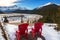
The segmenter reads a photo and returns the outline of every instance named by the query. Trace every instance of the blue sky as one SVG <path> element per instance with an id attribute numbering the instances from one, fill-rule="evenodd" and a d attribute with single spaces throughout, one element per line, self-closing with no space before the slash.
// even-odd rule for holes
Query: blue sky
<path id="1" fill-rule="evenodd" d="M 60 0 L 22 0 L 19 2 L 18 0 L 17 5 L 18 6 L 25 7 L 29 9 L 33 9 L 37 7 L 45 4 L 49 2 L 56 3 L 56 4 L 60 4 Z"/>
<path id="2" fill-rule="evenodd" d="M 19 7 L 24 7 L 29 9 L 33 9 L 40 6 L 45 4 L 49 2 L 55 3 L 56 4 L 60 4 L 60 0 L 0 0 L 0 6 L 10 6 L 17 5 Z"/>

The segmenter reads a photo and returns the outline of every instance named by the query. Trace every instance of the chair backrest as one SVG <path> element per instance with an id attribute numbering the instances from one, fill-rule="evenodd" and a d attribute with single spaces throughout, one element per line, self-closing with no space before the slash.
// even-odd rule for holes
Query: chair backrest
<path id="1" fill-rule="evenodd" d="M 28 24 L 29 23 L 24 23 L 19 25 L 18 24 L 18 28 L 21 34 L 25 33 L 25 30 L 27 30 Z"/>
<path id="2" fill-rule="evenodd" d="M 34 27 L 35 31 L 39 31 L 41 29 L 42 31 L 42 27 L 43 23 L 41 22 L 36 22 L 34 25 Z"/>

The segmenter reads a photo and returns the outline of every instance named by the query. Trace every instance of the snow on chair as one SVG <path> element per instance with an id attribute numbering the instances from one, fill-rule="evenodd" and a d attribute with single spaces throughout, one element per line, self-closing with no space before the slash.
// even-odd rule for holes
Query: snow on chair
<path id="1" fill-rule="evenodd" d="M 22 40 L 19 38 L 23 35 L 27 40 L 28 36 L 28 29 L 27 31 L 28 24 L 27 23 L 23 23 L 23 24 L 18 25 L 18 31 L 16 31 L 17 40 Z"/>
<path id="2" fill-rule="evenodd" d="M 32 37 L 34 38 L 36 34 L 37 32 L 41 38 L 42 34 L 41 36 L 42 32 L 42 27 L 43 23 L 41 22 L 37 22 L 34 24 L 34 28 L 32 30 Z"/>

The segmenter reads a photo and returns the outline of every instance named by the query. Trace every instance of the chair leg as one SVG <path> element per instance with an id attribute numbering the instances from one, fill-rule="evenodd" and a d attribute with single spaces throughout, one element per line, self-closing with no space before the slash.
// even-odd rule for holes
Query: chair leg
<path id="1" fill-rule="evenodd" d="M 33 39 L 35 35 L 35 31 L 33 30 L 32 30 L 32 35 Z"/>
<path id="2" fill-rule="evenodd" d="M 20 38 L 20 34 L 21 33 L 17 32 L 16 33 L 17 40 L 22 40 Z"/>
<path id="3" fill-rule="evenodd" d="M 43 33 L 39 32 L 38 31 L 39 37 L 43 36 L 41 34 Z"/>
<path id="4" fill-rule="evenodd" d="M 25 37 L 25 39 L 28 40 L 28 34 L 26 32 Z"/>

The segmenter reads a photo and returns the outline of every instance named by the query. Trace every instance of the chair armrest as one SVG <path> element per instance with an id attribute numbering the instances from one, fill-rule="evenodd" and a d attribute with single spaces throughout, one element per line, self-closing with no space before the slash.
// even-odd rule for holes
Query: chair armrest
<path id="1" fill-rule="evenodd" d="M 39 31 L 42 32 L 42 28 L 40 28 Z"/>
<path id="2" fill-rule="evenodd" d="M 19 29 L 17 32 L 16 30 L 16 36 L 20 34 L 20 33 Z"/>
<path id="3" fill-rule="evenodd" d="M 24 31 L 26 32 L 24 33 L 28 33 L 28 29 Z"/>
<path id="4" fill-rule="evenodd" d="M 20 32 L 18 29 L 16 32 Z"/>
<path id="5" fill-rule="evenodd" d="M 42 32 L 41 28 L 40 30 L 39 28 L 39 32 Z"/>

